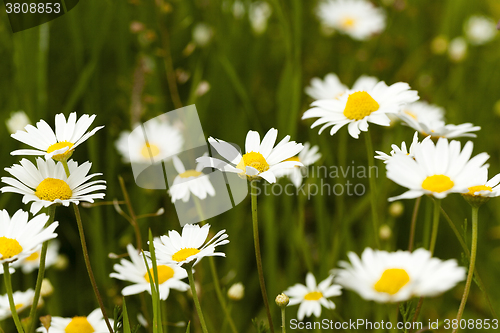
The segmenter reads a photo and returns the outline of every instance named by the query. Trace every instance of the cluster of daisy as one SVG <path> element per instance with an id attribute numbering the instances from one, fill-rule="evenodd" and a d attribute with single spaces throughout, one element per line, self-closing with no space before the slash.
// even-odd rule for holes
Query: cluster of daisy
<path id="1" fill-rule="evenodd" d="M 432 257 L 429 251 L 422 249 L 418 249 L 413 252 L 403 251 L 389 252 L 366 248 L 360 257 L 351 251 L 348 255 L 351 263 L 343 261 L 339 262 L 340 269 L 334 269 L 328 277 L 318 284 L 312 272 L 306 275 L 306 285 L 296 284 L 283 292 L 290 298 L 289 306 L 300 304 L 297 317 L 300 320 L 312 315 L 319 317 L 321 313 L 321 306 L 331 310 L 335 309 L 335 304 L 327 298 L 341 295 L 342 288 L 353 290 L 366 300 L 375 301 L 381 303 L 394 303 L 409 300 L 414 297 L 425 297 L 436 296 L 452 288 L 465 278 L 465 269 L 458 266 L 455 259 L 444 261 Z"/>
<path id="2" fill-rule="evenodd" d="M 29 212 L 20 210 L 11 216 L 6 210 L 0 211 L 0 261 L 3 265 L 3 275 L 9 275 L 19 268 L 25 275 L 39 268 L 38 280 L 42 282 L 44 268 L 56 264 L 59 256 L 58 251 L 59 246 L 57 242 L 47 243 L 58 236 L 55 231 L 59 223 L 54 221 L 55 206 L 78 205 L 81 201 L 88 202 L 103 198 L 106 187 L 104 180 L 89 180 L 102 174 L 88 174 L 92 164 L 88 161 L 80 165 L 71 158 L 74 150 L 104 126 L 100 126 L 88 131 L 96 116 L 83 115 L 78 120 L 76 113 L 71 113 L 68 118 L 61 114 L 55 115 L 55 131 L 42 119 L 34 126 L 30 124 L 28 119 L 21 119 L 23 115 L 15 115 L 18 119 L 11 122 L 11 127 L 17 129 L 11 136 L 15 139 L 34 148 L 15 150 L 11 155 L 44 156 L 35 158 L 35 163 L 26 158 L 21 159 L 20 163 L 4 169 L 12 176 L 0 178 L 7 185 L 0 189 L 2 193 L 10 192 L 21 194 L 23 204 L 31 204 Z M 9 302 L 8 295 L 0 296 L 0 318 L 4 319 L 13 315 L 17 327 L 18 313 L 29 307 L 37 307 L 43 302 L 39 297 L 44 295 L 43 284 L 37 284 L 36 290 L 30 289 L 24 292 L 18 291 L 12 293 L 13 303 Z M 55 328 L 59 325 L 52 326 L 50 332 L 62 331 L 73 332 L 70 327 L 79 326 L 81 322 Z M 49 215 L 39 212 L 43 209 L 48 210 Z M 25 125 L 23 130 L 18 127 L 23 121 Z M 6 286 L 10 278 L 5 278 Z M 95 329 L 100 326 L 90 325 Z M 10 309 L 16 309 L 15 314 Z M 59 321 L 54 318 L 54 323 Z M 41 264 L 43 258 L 43 268 Z"/>

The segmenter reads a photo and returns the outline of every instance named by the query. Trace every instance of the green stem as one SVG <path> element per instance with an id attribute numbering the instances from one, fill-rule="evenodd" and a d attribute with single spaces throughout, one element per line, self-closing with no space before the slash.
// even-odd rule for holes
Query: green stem
<path id="1" fill-rule="evenodd" d="M 30 310 L 29 321 L 29 327 L 28 332 L 34 332 L 35 330 L 36 324 L 35 324 L 37 308 L 40 296 L 42 284 L 44 278 L 46 255 L 49 241 L 45 241 L 42 246 L 40 256 L 40 260 L 38 274 L 35 289 L 35 293 L 32 306 Z M 55 216 L 56 205 L 54 204 L 48 207 L 49 218 L 45 225 L 45 229 L 53 223 Z"/>
<path id="2" fill-rule="evenodd" d="M 373 154 L 374 152 L 370 133 L 368 132 L 364 134 L 366 144 L 368 163 L 369 166 L 368 171 L 368 175 L 370 187 L 370 194 L 372 215 L 372 219 L 374 231 L 375 243 L 378 248 L 380 248 L 379 229 L 378 217 L 377 210 L 377 200 L 376 183 L 374 179 L 371 174 L 371 168 L 374 167 L 374 159 Z"/>
<path id="3" fill-rule="evenodd" d="M 286 325 L 285 312 L 285 308 L 287 307 L 282 307 L 281 309 L 282 325 L 282 333 L 286 333 Z"/>
<path id="4" fill-rule="evenodd" d="M 455 225 L 446 212 L 441 208 L 441 212 L 447 222 L 457 238 L 463 250 L 466 255 L 468 260 L 470 261 L 470 252 L 466 244 Z M 490 310 L 494 318 L 499 319 L 494 309 L 487 291 L 478 271 L 475 267 L 474 274 L 476 278 L 475 282 L 476 281 L 488 304 Z"/>
<path id="5" fill-rule="evenodd" d="M 274 329 L 268 300 L 263 271 L 262 261 L 260 247 L 258 224 L 257 196 L 257 184 L 255 180 L 250 183 L 251 191 L 251 199 L 252 213 L 253 231 L 255 252 L 260 286 L 264 303 L 266 310 L 269 325 L 271 333 L 274 333 Z"/>
<path id="6" fill-rule="evenodd" d="M 195 305 L 200 321 L 203 333 L 208 333 L 208 332 L 204 318 L 199 301 L 196 290 L 192 269 L 192 266 L 193 265 L 189 264 L 184 266 L 187 272 L 190 286 L 191 288 L 193 298 Z"/>
<path id="7" fill-rule="evenodd" d="M 464 291 L 459 309 L 456 318 L 459 323 L 462 317 L 468 297 L 472 281 L 472 278 L 474 274 L 475 267 L 475 263 L 477 251 L 478 217 L 478 212 L 479 208 L 472 206 L 472 234 L 471 253 L 468 274 Z M 452 331 L 454 333 L 458 331 L 458 327 Z"/>
<path id="8" fill-rule="evenodd" d="M 417 217 L 418 216 L 418 212 L 421 200 L 421 197 L 417 197 L 419 198 L 416 198 L 411 222 L 410 234 L 408 250 L 410 252 L 414 251 L 413 250 L 415 233 Z"/>
<path id="9" fill-rule="evenodd" d="M 429 249 L 431 253 L 431 255 L 434 253 L 437 237 L 439 225 L 440 212 L 441 206 L 441 200 L 439 199 L 435 199 L 434 202 L 433 220 L 433 224 L 431 238 Z"/>
<path id="10" fill-rule="evenodd" d="M 88 251 L 86 244 L 85 236 L 83 226 L 79 209 L 77 204 L 73 204 L 76 219 L 84 257 L 84 259 L 88 274 L 96 297 L 108 329 L 110 333 L 113 333 L 113 329 L 110 323 L 100 294 L 95 279 L 90 262 Z M 67 178 L 71 175 L 67 163 L 67 161 L 63 161 L 62 163 L 64 167 Z"/>
<path id="11" fill-rule="evenodd" d="M 88 274 L 96 297 L 103 315 L 105 321 L 107 326 L 110 333 L 113 333 L 113 329 L 110 323 L 103 303 L 102 298 L 99 292 L 91 266 L 87 247 L 83 227 L 83 225 L 78 207 L 75 203 L 73 206 L 77 222 L 79 234 L 81 242 L 84 259 Z"/>
<path id="12" fill-rule="evenodd" d="M 217 272 L 215 264 L 214 257 L 208 257 L 210 266 L 213 281 L 217 297 L 219 302 L 233 333 L 237 333 L 237 330 L 226 303 L 221 289 Z M 203 225 L 205 224 L 205 220 L 202 208 L 199 199 L 195 196 L 193 196 L 193 200 L 195 204 L 197 211 L 201 221 L 200 224 Z"/>
<path id="13" fill-rule="evenodd" d="M 24 333 L 24 331 L 19 318 L 15 304 L 13 296 L 13 293 L 11 281 L 11 277 L 9 269 L 9 263 L 3 263 L 4 275 L 4 281 L 9 301 L 11 311 L 18 333 Z"/>

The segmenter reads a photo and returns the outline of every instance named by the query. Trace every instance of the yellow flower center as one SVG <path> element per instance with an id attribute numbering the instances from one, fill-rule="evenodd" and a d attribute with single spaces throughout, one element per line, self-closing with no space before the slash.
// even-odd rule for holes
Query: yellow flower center
<path id="1" fill-rule="evenodd" d="M 487 191 L 492 192 L 492 188 L 490 186 L 482 185 L 478 185 L 480 186 L 476 186 L 470 187 L 468 188 L 469 192 L 465 195 L 475 196 L 474 193 L 480 191 Z"/>
<path id="2" fill-rule="evenodd" d="M 322 298 L 323 296 L 324 295 L 320 292 L 318 291 L 315 291 L 307 293 L 304 297 L 305 300 L 314 301 L 316 301 Z"/>
<path id="3" fill-rule="evenodd" d="M 92 326 L 88 321 L 86 317 L 80 316 L 76 316 L 78 317 L 73 317 L 73 318 L 70 323 L 66 326 L 65 330 L 65 333 L 91 333 L 95 332 L 94 328 Z"/>
<path id="4" fill-rule="evenodd" d="M 432 192 L 435 192 L 440 193 L 451 189 L 454 185 L 454 183 L 448 176 L 444 175 L 435 175 L 427 177 L 422 184 L 422 188 Z"/>
<path id="5" fill-rule="evenodd" d="M 236 167 L 237 168 L 243 170 L 245 173 L 245 167 L 248 166 L 252 167 L 256 169 L 261 173 L 266 171 L 269 169 L 269 165 L 261 153 L 257 152 L 250 152 L 243 155 L 241 160 Z"/>
<path id="6" fill-rule="evenodd" d="M 21 309 L 24 305 L 23 303 L 20 303 L 15 305 L 15 309 L 17 310 Z"/>
<path id="7" fill-rule="evenodd" d="M 182 173 L 178 175 L 182 178 L 197 177 L 203 174 L 201 172 L 194 170 L 188 170 L 183 173 Z"/>
<path id="8" fill-rule="evenodd" d="M 378 281 L 374 286 L 374 289 L 379 292 L 387 293 L 391 295 L 395 294 L 411 280 L 407 272 L 403 269 L 395 268 L 390 269 L 386 269 L 383 273 L 381 277 Z"/>
<path id="9" fill-rule="evenodd" d="M 64 141 L 60 142 L 58 142 L 54 144 L 53 144 L 47 149 L 47 153 L 53 153 L 51 152 L 67 147 L 70 148 L 63 153 L 55 155 L 52 157 L 54 160 L 61 161 L 66 161 L 72 154 L 74 149 L 70 149 L 72 148 L 74 144 L 70 142 Z"/>
<path id="10" fill-rule="evenodd" d="M 148 143 L 146 143 L 141 150 L 141 155 L 145 158 L 149 158 L 154 157 L 160 154 L 160 150 L 158 146 L 154 144 Z"/>
<path id="11" fill-rule="evenodd" d="M 294 157 L 289 158 L 284 161 L 285 162 L 289 161 L 296 162 L 301 162 L 298 156 L 294 156 Z M 300 166 L 298 166 L 296 165 L 296 166 L 293 167 L 300 168 Z"/>
<path id="12" fill-rule="evenodd" d="M 39 252 L 35 252 L 33 253 L 28 257 L 24 260 L 29 261 L 33 261 L 37 260 L 40 256 Z"/>
<path id="13" fill-rule="evenodd" d="M 157 268 L 159 284 L 162 284 L 174 276 L 174 271 L 171 267 L 164 265 L 158 265 Z M 149 275 L 147 272 L 144 276 L 144 277 L 149 284 L 150 281 Z M 149 271 L 154 281 L 154 272 L 152 267 Z"/>
<path id="14" fill-rule="evenodd" d="M 342 28 L 346 29 L 351 28 L 354 26 L 355 22 L 356 21 L 352 18 L 350 17 L 346 17 L 342 19 L 340 24 Z"/>
<path id="15" fill-rule="evenodd" d="M 349 95 L 348 98 L 345 109 L 344 109 L 343 113 L 346 118 L 353 120 L 360 120 L 368 116 L 373 112 L 379 110 L 379 105 L 368 93 L 364 91 L 356 92 Z"/>
<path id="16" fill-rule="evenodd" d="M 2 236 L 1 238 L 0 236 L 0 253 L 2 256 L 0 259 L 3 259 L 2 260 L 11 258 L 16 255 L 17 255 L 22 252 L 23 248 L 22 247 L 16 239 L 13 239 Z"/>
<path id="17" fill-rule="evenodd" d="M 175 253 L 172 257 L 173 260 L 179 262 L 186 260 L 190 256 L 198 254 L 201 251 L 196 248 L 184 248 Z"/>
<path id="18" fill-rule="evenodd" d="M 38 185 L 35 191 L 35 194 L 39 199 L 49 201 L 53 201 L 57 199 L 66 200 L 71 198 L 73 193 L 69 186 L 65 181 L 58 179 L 50 178 L 46 178 Z"/>

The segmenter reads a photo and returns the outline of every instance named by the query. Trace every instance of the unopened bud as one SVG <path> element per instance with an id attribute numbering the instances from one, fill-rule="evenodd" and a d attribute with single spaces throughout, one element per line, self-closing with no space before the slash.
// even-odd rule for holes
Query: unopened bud
<path id="1" fill-rule="evenodd" d="M 45 278 L 42 281 L 41 292 L 41 296 L 44 297 L 50 296 L 53 293 L 54 289 L 49 279 Z"/>
<path id="2" fill-rule="evenodd" d="M 389 214 L 393 217 L 398 217 L 402 215 L 404 211 L 404 206 L 401 202 L 397 201 L 389 205 Z"/>
<path id="3" fill-rule="evenodd" d="M 381 226 L 379 230 L 379 235 L 380 239 L 385 240 L 386 240 L 390 239 L 392 235 L 392 231 L 390 227 L 387 225 L 385 224 Z"/>
<path id="4" fill-rule="evenodd" d="M 244 296 L 245 287 L 244 286 L 242 283 L 234 283 L 229 289 L 227 293 L 229 298 L 234 301 L 238 301 L 242 299 Z"/>
<path id="5" fill-rule="evenodd" d="M 64 270 L 68 267 L 69 261 L 66 255 L 60 254 L 57 258 L 55 264 L 54 262 L 54 267 L 59 270 Z"/>
<path id="6" fill-rule="evenodd" d="M 275 300 L 276 304 L 281 308 L 283 308 L 287 306 L 289 302 L 289 297 L 283 293 L 282 293 L 278 295 Z"/>

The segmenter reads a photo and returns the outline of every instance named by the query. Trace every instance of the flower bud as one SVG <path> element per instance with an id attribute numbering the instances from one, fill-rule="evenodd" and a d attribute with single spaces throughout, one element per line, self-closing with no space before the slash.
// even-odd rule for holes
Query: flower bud
<path id="1" fill-rule="evenodd" d="M 276 297 L 275 301 L 278 306 L 283 309 L 283 308 L 287 306 L 289 302 L 289 297 L 283 293 L 281 293 Z"/>
<path id="2" fill-rule="evenodd" d="M 231 286 L 228 291 L 227 294 L 230 299 L 234 301 L 238 301 L 242 299 L 244 297 L 244 293 L 245 289 L 243 284 L 239 282 L 240 283 L 236 283 Z"/>

